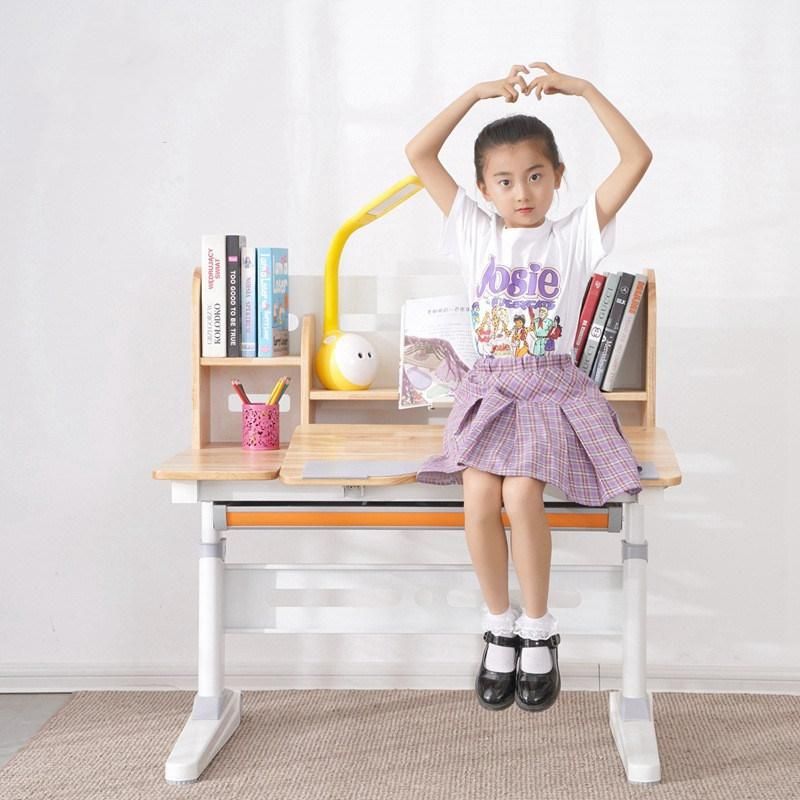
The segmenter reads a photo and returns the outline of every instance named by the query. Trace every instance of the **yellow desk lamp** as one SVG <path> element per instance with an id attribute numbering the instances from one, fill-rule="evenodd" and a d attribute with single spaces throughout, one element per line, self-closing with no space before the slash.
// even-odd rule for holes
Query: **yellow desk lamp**
<path id="1" fill-rule="evenodd" d="M 343 332 L 339 329 L 338 302 L 338 277 L 340 258 L 346 241 L 353 232 L 381 217 L 406 200 L 422 188 L 422 183 L 415 174 L 401 180 L 362 208 L 342 225 L 333 237 L 326 257 L 324 281 L 324 318 L 322 343 L 316 355 L 315 363 L 317 375 L 326 388 L 336 390 L 361 390 L 369 388 L 376 376 L 378 364 L 377 355 L 367 340 L 358 334 Z"/>

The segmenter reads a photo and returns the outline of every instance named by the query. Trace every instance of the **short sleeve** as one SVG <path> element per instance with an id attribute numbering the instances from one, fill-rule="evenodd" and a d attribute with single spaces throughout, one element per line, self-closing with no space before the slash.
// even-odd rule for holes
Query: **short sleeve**
<path id="1" fill-rule="evenodd" d="M 612 251 L 615 239 L 616 217 L 610 220 L 601 233 L 597 216 L 595 191 L 587 200 L 584 205 L 576 209 L 561 222 L 565 223 L 569 233 L 571 255 L 577 268 L 583 277 L 588 279 L 596 269 L 600 261 Z"/>
<path id="2" fill-rule="evenodd" d="M 579 252 L 583 252 L 583 260 L 587 277 L 595 270 L 600 261 L 608 255 L 613 249 L 615 241 L 616 223 L 616 216 L 612 217 L 601 233 L 599 226 L 596 203 L 596 191 L 589 198 L 583 208 L 582 213 L 581 237 L 579 239 Z"/>
<path id="3" fill-rule="evenodd" d="M 464 269 L 471 265 L 475 251 L 488 234 L 490 229 L 490 219 L 486 212 L 480 208 L 476 201 L 469 197 L 462 186 L 459 186 L 449 214 L 443 220 L 440 242 L 440 249 L 442 253 L 456 259 Z"/>

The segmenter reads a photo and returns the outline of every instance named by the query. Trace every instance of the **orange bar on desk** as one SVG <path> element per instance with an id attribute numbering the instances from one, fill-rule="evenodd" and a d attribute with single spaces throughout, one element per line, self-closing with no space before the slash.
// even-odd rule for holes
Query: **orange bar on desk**
<path id="1" fill-rule="evenodd" d="M 399 511 L 269 511 L 227 510 L 227 524 L 229 528 L 242 527 L 256 527 L 297 528 L 314 527 L 369 528 L 464 528 L 464 512 L 436 511 L 421 512 Z M 547 514 L 550 528 L 588 528 L 605 530 L 608 526 L 608 513 L 606 509 L 591 513 L 578 513 L 560 512 Z M 501 515 L 505 527 L 511 527 L 506 513 Z"/>

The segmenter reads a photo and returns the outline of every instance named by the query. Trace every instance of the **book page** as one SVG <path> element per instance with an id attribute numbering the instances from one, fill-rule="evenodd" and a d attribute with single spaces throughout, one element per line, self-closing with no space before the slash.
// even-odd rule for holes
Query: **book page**
<path id="1" fill-rule="evenodd" d="M 451 401 L 456 386 L 478 357 L 470 322 L 470 312 L 465 295 L 449 295 L 438 297 L 407 300 L 403 305 L 401 317 L 401 346 L 399 380 L 399 409 L 410 408 Z"/>

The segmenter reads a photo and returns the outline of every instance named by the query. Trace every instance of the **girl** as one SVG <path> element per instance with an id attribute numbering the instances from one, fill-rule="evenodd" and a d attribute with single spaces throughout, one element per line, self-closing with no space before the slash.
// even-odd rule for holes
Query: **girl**
<path id="1" fill-rule="evenodd" d="M 493 349 L 492 338 L 475 331 L 478 360 L 458 385 L 444 432 L 443 453 L 424 462 L 416 480 L 434 484 L 464 483 L 465 535 L 484 601 L 485 650 L 474 684 L 480 704 L 489 709 L 504 709 L 515 703 L 524 710 L 543 711 L 554 703 L 560 690 L 555 619 L 547 609 L 552 541 L 542 497 L 546 483 L 558 487 L 571 502 L 598 507 L 622 492 L 637 494 L 641 489 L 636 461 L 623 435 L 617 415 L 592 379 L 576 367 L 572 345 L 585 286 L 600 261 L 613 247 L 615 215 L 637 186 L 651 162 L 652 152 L 620 112 L 589 81 L 557 72 L 545 62 L 528 64 L 544 72 L 526 83 L 527 67 L 515 64 L 505 78 L 475 85 L 434 118 L 404 149 L 411 165 L 444 215 L 443 249 L 458 260 L 472 304 L 485 312 L 500 304 L 512 318 L 533 307 L 529 340 L 537 344 L 522 355 Z M 457 124 L 477 101 L 497 97 L 516 103 L 521 93 L 578 95 L 587 101 L 619 150 L 619 163 L 582 206 L 556 222 L 546 216 L 565 170 L 551 129 L 535 116 L 513 115 L 489 123 L 475 140 L 474 153 L 477 186 L 493 213 L 484 212 L 449 175 L 438 159 L 439 150 Z M 500 508 L 505 507 L 511 526 L 511 555 L 519 581 L 524 609 L 509 606 L 507 545 Z M 553 321 L 572 335 L 550 338 Z"/>

